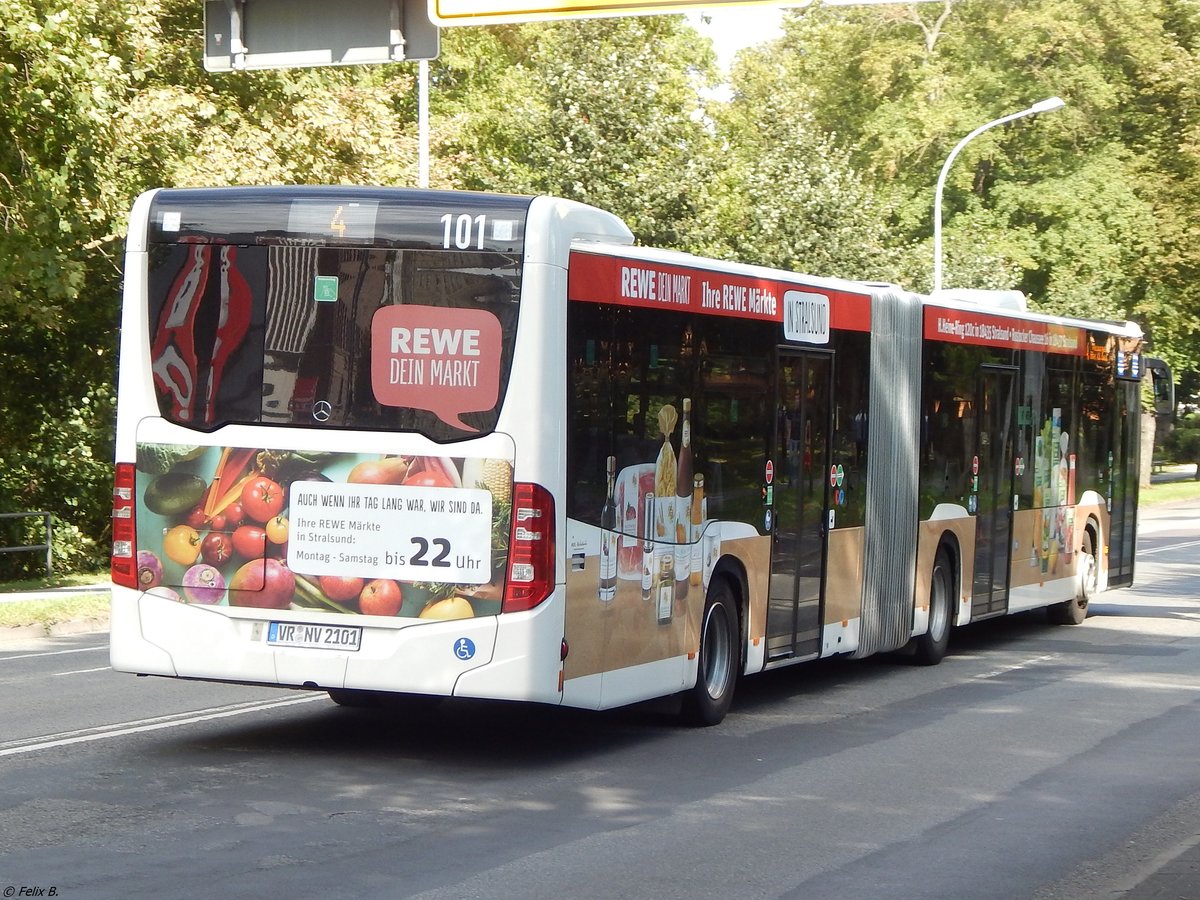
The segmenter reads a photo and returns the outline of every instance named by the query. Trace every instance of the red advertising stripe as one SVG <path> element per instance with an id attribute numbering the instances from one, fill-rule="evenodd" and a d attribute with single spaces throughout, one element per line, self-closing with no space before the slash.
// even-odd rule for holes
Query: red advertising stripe
<path id="1" fill-rule="evenodd" d="M 1086 331 L 1079 327 L 1036 320 L 1028 320 L 972 310 L 951 309 L 926 306 L 924 313 L 924 335 L 926 339 L 950 343 L 960 343 L 1082 356 L 1086 354 Z"/>
<path id="2" fill-rule="evenodd" d="M 778 322 L 783 323 L 786 292 L 795 291 L 828 296 L 830 300 L 830 327 L 839 330 L 870 331 L 870 296 L 808 285 L 646 260 L 573 251 L 570 257 L 568 276 L 568 296 L 570 300 Z"/>

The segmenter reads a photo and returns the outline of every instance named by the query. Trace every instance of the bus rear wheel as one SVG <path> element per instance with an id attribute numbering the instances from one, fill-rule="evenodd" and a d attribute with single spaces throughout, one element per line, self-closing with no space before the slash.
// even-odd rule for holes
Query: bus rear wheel
<path id="1" fill-rule="evenodd" d="M 377 708 L 382 705 L 380 696 L 376 692 L 347 689 L 328 689 L 327 693 L 331 700 L 337 705 L 349 708 Z"/>
<path id="2" fill-rule="evenodd" d="M 945 657 L 948 648 L 953 615 L 954 575 L 949 554 L 944 548 L 938 550 L 931 574 L 927 631 L 916 639 L 914 659 L 920 665 L 936 665 Z"/>
<path id="3" fill-rule="evenodd" d="M 1098 571 L 1095 558 L 1094 541 L 1091 531 L 1085 531 L 1077 565 L 1077 592 L 1074 598 L 1048 608 L 1048 617 L 1053 624 L 1068 625 L 1081 625 L 1088 614 L 1091 599 L 1097 591 L 1098 579 Z"/>
<path id="4" fill-rule="evenodd" d="M 731 703 L 736 683 L 738 661 L 740 657 L 738 639 L 738 619 L 733 592 L 728 581 L 722 578 L 714 578 L 707 596 L 701 625 L 698 669 L 696 685 L 683 696 L 682 719 L 689 724 L 705 726 L 718 724 L 726 715 Z"/>

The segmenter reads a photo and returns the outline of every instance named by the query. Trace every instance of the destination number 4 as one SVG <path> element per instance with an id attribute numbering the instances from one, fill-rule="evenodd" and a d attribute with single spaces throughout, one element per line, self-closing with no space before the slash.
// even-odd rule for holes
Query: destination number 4
<path id="1" fill-rule="evenodd" d="M 443 227 L 443 248 L 448 249 L 452 247 L 462 250 L 470 249 L 473 243 L 477 249 L 482 250 L 484 246 L 484 239 L 486 216 L 482 214 L 473 217 L 469 214 L 464 213 L 457 216 L 447 213 L 441 217 L 440 221 Z"/>
<path id="2" fill-rule="evenodd" d="M 437 538 L 430 541 L 420 537 L 413 537 L 410 542 L 418 548 L 409 560 L 410 564 L 416 566 L 451 567 L 451 563 L 448 558 L 451 552 L 450 543 L 447 539 Z M 426 558 L 431 551 L 431 543 L 436 552 L 431 561 Z"/>

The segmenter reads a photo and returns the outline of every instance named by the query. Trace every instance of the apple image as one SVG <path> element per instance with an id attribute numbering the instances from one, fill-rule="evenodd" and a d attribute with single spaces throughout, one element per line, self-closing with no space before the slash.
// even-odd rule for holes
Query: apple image
<path id="1" fill-rule="evenodd" d="M 395 616 L 399 611 L 403 602 L 403 593 L 398 583 L 392 580 L 384 579 L 376 579 L 366 584 L 359 596 L 359 608 L 364 615 Z"/>
<path id="2" fill-rule="evenodd" d="M 358 598 L 364 587 L 365 582 L 363 578 L 343 576 L 323 575 L 318 578 L 319 585 L 324 594 L 331 600 L 341 603 L 352 602 Z"/>
<path id="3" fill-rule="evenodd" d="M 287 609 L 293 601 L 296 585 L 294 574 L 279 560 L 271 558 L 251 560 L 240 567 L 231 578 L 228 585 L 229 603 L 234 606 L 279 609 Z"/>

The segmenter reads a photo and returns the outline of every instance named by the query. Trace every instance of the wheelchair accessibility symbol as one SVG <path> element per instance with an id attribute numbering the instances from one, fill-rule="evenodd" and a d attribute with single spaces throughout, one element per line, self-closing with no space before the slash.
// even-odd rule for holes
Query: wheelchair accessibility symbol
<path id="1" fill-rule="evenodd" d="M 464 661 L 472 659 L 476 651 L 475 645 L 471 639 L 463 637 L 455 641 L 454 652 L 457 658 Z"/>

